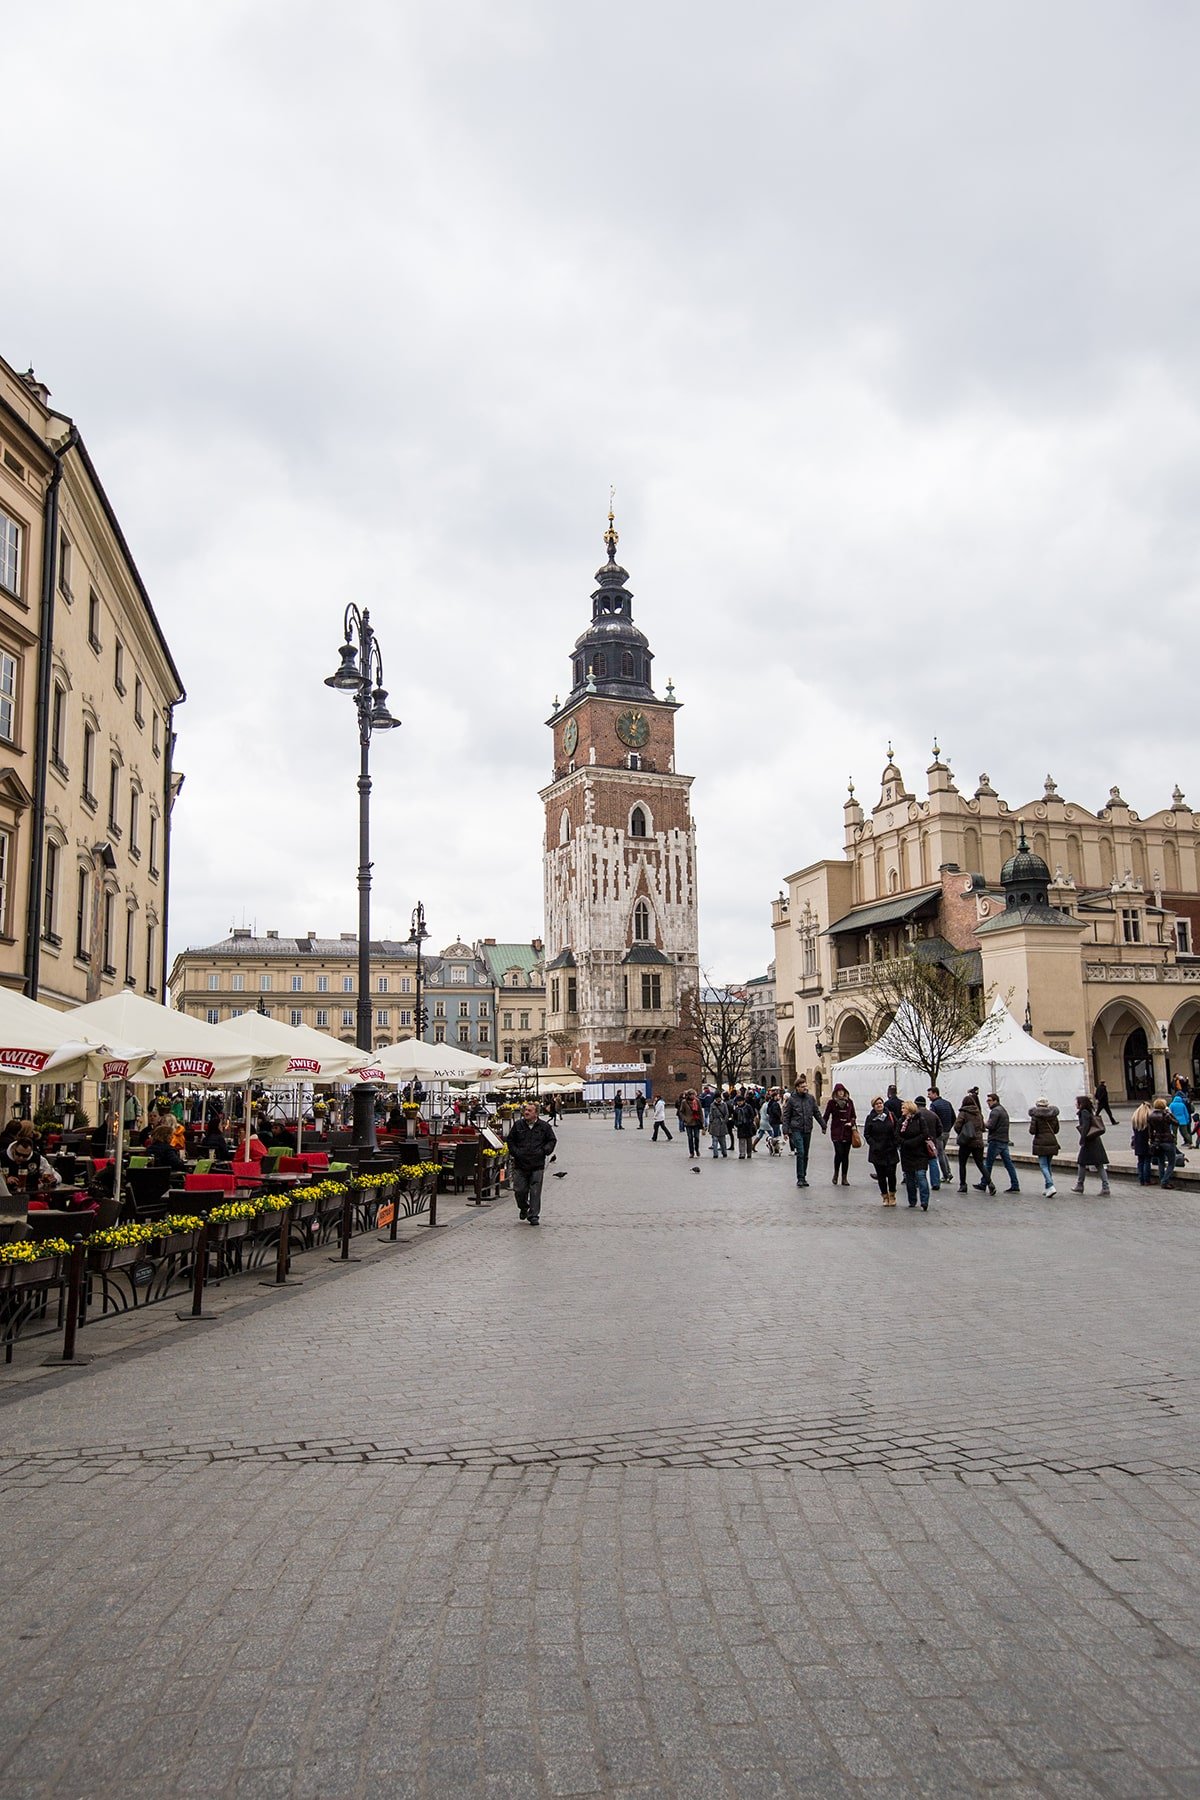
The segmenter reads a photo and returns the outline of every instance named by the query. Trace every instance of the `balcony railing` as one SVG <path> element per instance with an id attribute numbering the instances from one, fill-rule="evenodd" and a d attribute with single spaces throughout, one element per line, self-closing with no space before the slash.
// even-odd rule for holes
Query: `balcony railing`
<path id="1" fill-rule="evenodd" d="M 875 966 L 869 963 L 850 966 L 838 969 L 834 973 L 834 990 L 842 990 L 870 985 L 875 973 Z"/>

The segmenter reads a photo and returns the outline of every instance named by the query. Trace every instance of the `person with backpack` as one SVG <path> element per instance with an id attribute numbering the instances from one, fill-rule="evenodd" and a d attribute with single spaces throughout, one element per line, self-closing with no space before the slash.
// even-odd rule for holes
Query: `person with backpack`
<path id="1" fill-rule="evenodd" d="M 1083 1193 L 1086 1172 L 1092 1168 L 1099 1174 L 1101 1181 L 1101 1196 L 1110 1195 L 1107 1154 L 1103 1142 L 1104 1125 L 1089 1095 L 1080 1095 L 1076 1102 L 1079 1143 L 1077 1170 L 1077 1181 L 1073 1189 L 1074 1193 Z M 1162 1105 L 1165 1114 L 1165 1101 Z"/>
<path id="2" fill-rule="evenodd" d="M 1155 1099 L 1150 1109 L 1147 1125 L 1147 1137 L 1150 1156 L 1159 1173 L 1159 1185 L 1163 1188 L 1171 1186 L 1176 1163 L 1176 1124 L 1172 1110 L 1162 1097 Z"/>

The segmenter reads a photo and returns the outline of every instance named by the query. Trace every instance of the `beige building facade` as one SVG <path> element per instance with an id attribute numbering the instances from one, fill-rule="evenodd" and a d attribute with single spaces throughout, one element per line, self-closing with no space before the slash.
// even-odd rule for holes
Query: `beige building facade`
<path id="1" fill-rule="evenodd" d="M 227 938 L 207 947 L 189 948 L 175 957 L 169 978 L 170 1004 L 177 1009 L 217 1025 L 250 1010 L 261 1010 L 277 1020 L 324 1031 L 346 1043 L 355 1044 L 358 989 L 358 941 L 354 932 L 321 939 L 315 931 L 298 938 L 272 929 L 259 936 L 247 928 L 234 928 Z M 411 942 L 374 939 L 371 946 L 371 993 L 373 1049 L 379 1050 L 416 1033 L 413 1025 L 416 1002 L 416 949 Z"/>
<path id="2" fill-rule="evenodd" d="M 1178 786 L 1168 804 L 1144 817 L 1129 806 L 1116 786 L 1096 810 L 1062 796 L 1051 777 L 1033 800 L 1011 807 L 983 774 L 972 793 L 962 792 L 936 744 L 923 798 L 910 791 L 889 749 L 877 800 L 868 814 L 852 789 L 844 806 L 842 857 L 815 863 L 790 875 L 772 908 L 777 970 L 777 1026 L 784 1079 L 801 1072 L 827 1080 L 831 1065 L 875 1042 L 887 1023 L 872 993 L 873 966 L 906 950 L 968 968 L 982 999 L 998 992 L 1038 1039 L 1084 1060 L 1092 1081 L 1105 1080 L 1114 1101 L 1167 1090 L 1171 1076 L 1182 1075 L 1200 1087 L 1200 830 Z M 1001 884 L 1004 867 L 1018 875 L 1044 862 L 1047 878 L 1024 896 Z"/>
<path id="3" fill-rule="evenodd" d="M 157 998 L 165 991 L 171 811 L 182 781 L 175 765 L 175 710 L 185 697 L 181 680 L 120 525 L 77 426 L 49 405 L 49 392 L 31 373 L 21 376 L 0 359 L 0 982 L 60 1009 L 126 987 Z"/>

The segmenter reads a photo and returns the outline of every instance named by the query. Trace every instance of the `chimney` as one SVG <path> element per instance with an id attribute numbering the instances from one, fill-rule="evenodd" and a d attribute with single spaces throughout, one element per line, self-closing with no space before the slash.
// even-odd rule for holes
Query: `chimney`
<path id="1" fill-rule="evenodd" d="M 314 929 L 307 932 L 308 941 L 314 941 L 317 937 L 317 933 Z"/>
<path id="2" fill-rule="evenodd" d="M 249 928 L 245 927 L 234 927 L 232 930 L 232 938 L 235 940 L 242 940 L 249 939 L 251 935 Z"/>
<path id="3" fill-rule="evenodd" d="M 536 937 L 531 940 L 531 947 L 534 952 L 539 954 L 543 951 L 544 945 L 542 939 Z"/>
<path id="4" fill-rule="evenodd" d="M 267 938 L 271 940 L 277 940 L 279 936 L 279 933 L 277 929 L 268 929 L 266 933 Z"/>
<path id="5" fill-rule="evenodd" d="M 486 937 L 482 939 L 482 943 L 486 946 L 495 946 L 497 940 L 493 937 Z"/>
<path id="6" fill-rule="evenodd" d="M 50 397 L 50 391 L 46 385 L 36 377 L 32 365 L 21 377 L 22 381 L 41 404 L 46 406 Z"/>
<path id="7" fill-rule="evenodd" d="M 340 933 L 340 941 L 345 942 L 356 942 L 356 933 L 344 931 Z"/>

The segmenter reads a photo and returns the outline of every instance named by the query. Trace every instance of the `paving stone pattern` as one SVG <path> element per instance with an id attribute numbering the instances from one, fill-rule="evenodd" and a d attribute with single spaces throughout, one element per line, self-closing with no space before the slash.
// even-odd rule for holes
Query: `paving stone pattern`
<path id="1" fill-rule="evenodd" d="M 0 1677 L 0 1796 L 813 1795 L 1200 1795 L 1200 1447 L 1196 1427 L 1196 1203 L 1189 1195 L 1114 1184 L 1113 1199 L 936 1195 L 929 1215 L 879 1209 L 857 1156 L 849 1189 L 827 1184 L 828 1146 L 817 1144 L 813 1187 L 797 1190 L 787 1160 L 692 1164 L 678 1145 L 571 1119 L 539 1232 L 520 1225 L 507 1203 L 426 1245 L 242 1309 L 198 1333 L 0 1390 L 0 1483 L 7 1599 Z"/>

